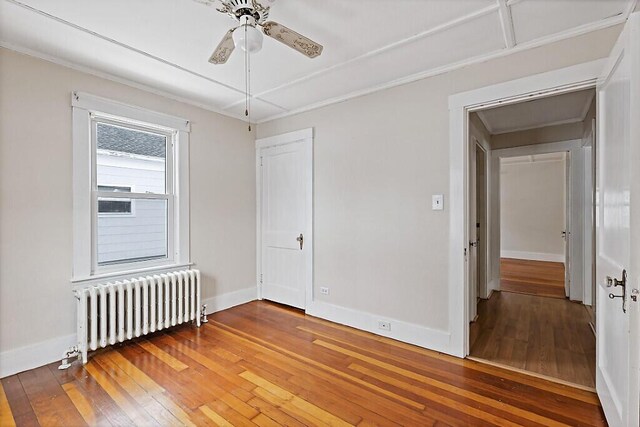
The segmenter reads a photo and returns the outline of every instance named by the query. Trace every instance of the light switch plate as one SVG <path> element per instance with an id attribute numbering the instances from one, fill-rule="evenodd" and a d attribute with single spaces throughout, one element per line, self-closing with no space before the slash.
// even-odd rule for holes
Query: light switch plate
<path id="1" fill-rule="evenodd" d="M 441 193 L 436 195 L 432 195 L 432 210 L 444 210 L 444 197 Z"/>

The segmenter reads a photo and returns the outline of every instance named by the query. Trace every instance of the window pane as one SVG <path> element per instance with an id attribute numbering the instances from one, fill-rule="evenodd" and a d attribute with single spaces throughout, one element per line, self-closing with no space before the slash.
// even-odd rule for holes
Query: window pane
<path id="1" fill-rule="evenodd" d="M 167 224 L 168 209 L 166 200 L 134 199 L 118 199 L 98 198 L 98 205 L 105 203 L 129 201 L 131 210 L 130 215 L 98 215 L 97 222 L 97 251 L 98 265 L 105 265 L 167 258 L 168 253 Z"/>
<path id="2" fill-rule="evenodd" d="M 131 208 L 132 204 L 130 199 L 103 199 L 98 202 L 98 213 L 103 214 L 131 214 Z M 130 187 L 100 186 L 98 187 L 98 191 L 111 192 L 132 192 Z"/>
<path id="3" fill-rule="evenodd" d="M 96 125 L 96 144 L 97 184 L 100 191 L 125 191 L 121 189 L 128 188 L 130 192 L 163 194 L 166 190 L 165 182 L 167 139 L 165 135 L 99 122 Z"/>

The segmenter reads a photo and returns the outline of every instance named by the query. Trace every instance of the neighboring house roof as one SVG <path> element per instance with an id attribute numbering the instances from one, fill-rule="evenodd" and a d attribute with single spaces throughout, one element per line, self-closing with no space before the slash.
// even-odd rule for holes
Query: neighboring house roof
<path id="1" fill-rule="evenodd" d="M 97 148 L 105 150 L 145 156 L 165 158 L 166 154 L 166 137 L 162 135 L 157 135 L 131 129 L 127 129 L 102 123 L 97 123 Z"/>

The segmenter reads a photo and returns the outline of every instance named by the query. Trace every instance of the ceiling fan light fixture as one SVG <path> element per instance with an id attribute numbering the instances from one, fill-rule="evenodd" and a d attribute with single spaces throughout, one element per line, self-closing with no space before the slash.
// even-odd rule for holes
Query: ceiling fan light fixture
<path id="1" fill-rule="evenodd" d="M 249 16 L 243 16 L 241 19 L 241 25 L 233 31 L 233 39 L 235 47 L 252 54 L 260 51 L 263 43 L 263 33 L 258 29 L 256 27 L 255 19 Z"/>

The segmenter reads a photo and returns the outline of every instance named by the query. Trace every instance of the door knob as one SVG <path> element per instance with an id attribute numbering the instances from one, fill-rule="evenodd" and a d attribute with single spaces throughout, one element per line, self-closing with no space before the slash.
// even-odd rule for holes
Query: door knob
<path id="1" fill-rule="evenodd" d="M 295 239 L 299 242 L 300 248 L 301 251 L 303 248 L 304 241 L 304 237 L 302 233 Z"/>
<path id="2" fill-rule="evenodd" d="M 626 312 L 626 290 L 627 274 L 626 270 L 622 270 L 622 279 L 620 280 L 607 276 L 607 287 L 618 287 L 618 286 L 622 287 L 622 295 L 616 295 L 612 293 L 608 295 L 610 299 L 621 298 L 622 300 L 622 309 L 625 314 Z"/>

